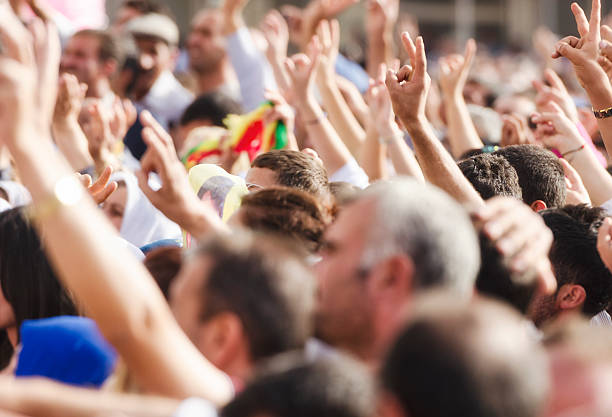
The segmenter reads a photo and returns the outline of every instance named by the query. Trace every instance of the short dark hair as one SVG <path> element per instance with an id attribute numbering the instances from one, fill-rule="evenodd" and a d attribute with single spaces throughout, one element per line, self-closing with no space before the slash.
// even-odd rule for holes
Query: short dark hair
<path id="1" fill-rule="evenodd" d="M 169 300 L 169 296 L 171 285 L 174 280 L 177 276 L 182 266 L 183 257 L 181 248 L 174 246 L 166 246 L 154 249 L 147 254 L 144 261 L 144 265 L 153 277 L 167 300 Z"/>
<path id="2" fill-rule="evenodd" d="M 573 284 L 582 286 L 587 294 L 582 310 L 585 315 L 594 316 L 607 308 L 612 300 L 612 275 L 601 259 L 597 249 L 597 230 L 605 216 L 604 210 L 600 208 L 592 208 L 585 205 L 579 205 L 558 209 L 544 210 L 541 214 L 546 225 L 552 230 L 554 239 L 549 256 L 557 282 L 558 287 L 567 284 Z"/>
<path id="3" fill-rule="evenodd" d="M 32 224 L 26 219 L 23 208 L 16 208 L 0 213 L 0 284 L 3 296 L 13 309 L 16 327 L 19 330 L 24 320 L 48 318 L 63 315 L 79 315 L 75 304 L 56 276 L 45 254 L 43 246 Z M 0 369 L 4 368 L 9 362 L 12 357 L 13 350 L 5 330 L 1 331 L 0 338 Z"/>
<path id="4" fill-rule="evenodd" d="M 323 242 L 323 235 L 331 220 L 328 210 L 322 207 L 315 197 L 305 192 L 287 187 L 271 187 L 244 196 L 240 209 L 240 219 L 243 225 L 253 230 L 264 233 L 275 233 L 294 240 L 302 244 L 311 252 L 317 252 Z"/>
<path id="5" fill-rule="evenodd" d="M 564 171 L 556 156 L 551 151 L 535 145 L 513 145 L 498 150 L 493 154 L 503 156 L 514 168 L 518 176 L 519 183 L 522 189 L 523 201 L 529 205 L 538 200 L 544 201 L 548 208 L 555 208 L 564 206 L 566 198 L 566 188 Z"/>
<path id="6" fill-rule="evenodd" d="M 535 417 L 541 414 L 548 393 L 548 373 L 546 357 L 542 349 L 529 339 L 524 328 L 524 319 L 512 310 L 492 301 L 481 299 L 464 306 L 458 305 L 451 299 L 432 302 L 427 311 L 417 311 L 411 323 L 402 331 L 392 347 L 382 367 L 382 383 L 385 389 L 395 397 L 408 416 L 419 417 Z M 514 340 L 510 349 L 507 340 Z M 508 337 L 498 337 L 500 333 Z"/>
<path id="7" fill-rule="evenodd" d="M 262 414 L 278 417 L 368 417 L 375 415 L 375 390 L 371 375 L 363 366 L 340 354 L 328 358 L 311 361 L 283 357 L 274 359 L 262 372 L 261 369 L 252 383 L 221 411 L 220 417 L 252 417 Z"/>
<path id="8" fill-rule="evenodd" d="M 329 186 L 327 173 L 324 167 L 313 157 L 302 152 L 290 150 L 274 150 L 260 155 L 252 162 L 251 166 L 253 167 L 270 169 L 276 173 L 278 184 L 284 186 L 294 188 L 307 192 L 319 198 L 327 198 L 329 195 Z"/>
<path id="9" fill-rule="evenodd" d="M 98 56 L 100 61 L 114 60 L 121 64 L 122 58 L 122 52 L 117 40 L 110 32 L 106 31 L 90 29 L 86 29 L 76 32 L 72 37 L 77 37 L 79 36 L 95 38 L 99 44 Z"/>
<path id="10" fill-rule="evenodd" d="M 180 120 L 180 125 L 183 126 L 195 121 L 210 121 L 214 126 L 225 127 L 224 120 L 229 114 L 242 114 L 242 109 L 240 104 L 230 97 L 220 92 L 212 92 L 200 96 L 193 101 L 186 109 L 183 113 Z"/>
<path id="11" fill-rule="evenodd" d="M 523 314 L 526 314 L 531 301 L 538 287 L 538 283 L 535 275 L 530 271 L 524 274 L 516 274 L 509 269 L 507 260 L 497 249 L 492 241 L 481 231 L 479 236 L 481 255 L 481 267 L 476 280 L 476 288 L 479 293 L 507 303 L 514 307 Z"/>
<path id="12" fill-rule="evenodd" d="M 516 171 L 505 158 L 498 155 L 485 153 L 471 157 L 459 162 L 459 167 L 465 176 L 483 199 L 487 200 L 496 196 L 502 196 L 513 197 L 522 200 L 522 193 Z"/>
<path id="13" fill-rule="evenodd" d="M 202 320 L 206 321 L 223 312 L 232 312 L 240 318 L 249 342 L 251 357 L 254 361 L 294 349 L 302 348 L 312 332 L 312 319 L 314 299 L 314 282 L 310 272 L 290 243 L 266 236 L 238 232 L 230 237 L 217 237 L 203 244 L 197 251 L 200 255 L 210 259 L 212 263 L 202 289 L 203 299 L 200 315 Z"/>

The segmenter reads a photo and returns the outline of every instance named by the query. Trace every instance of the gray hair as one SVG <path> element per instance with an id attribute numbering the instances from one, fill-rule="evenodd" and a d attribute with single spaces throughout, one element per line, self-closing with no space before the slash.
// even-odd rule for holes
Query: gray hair
<path id="1" fill-rule="evenodd" d="M 375 211 L 362 257 L 362 268 L 369 269 L 384 259 L 399 254 L 405 254 L 411 257 L 415 267 L 413 289 L 432 289 L 436 287 L 443 287 L 467 297 L 472 294 L 476 276 L 480 267 L 480 251 L 476 233 L 466 211 L 448 195 L 432 185 L 424 184 L 412 179 L 402 178 L 389 182 L 381 182 L 370 187 L 361 195 L 362 199 L 372 200 L 375 205 Z"/>

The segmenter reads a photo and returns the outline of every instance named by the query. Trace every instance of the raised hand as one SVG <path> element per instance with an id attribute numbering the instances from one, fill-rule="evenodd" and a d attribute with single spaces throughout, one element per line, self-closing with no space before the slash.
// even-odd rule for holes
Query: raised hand
<path id="1" fill-rule="evenodd" d="M 425 109 L 428 91 L 431 84 L 431 80 L 427 72 L 427 61 L 423 39 L 419 36 L 416 40 L 416 46 L 407 32 L 402 33 L 402 42 L 410 58 L 411 66 L 407 65 L 401 68 L 397 73 L 391 70 L 387 71 L 386 83 L 396 115 L 401 119 L 405 126 L 420 119 L 425 119 Z"/>
<path id="2" fill-rule="evenodd" d="M 331 22 L 326 20 L 321 21 L 317 29 L 316 35 L 316 39 L 320 48 L 319 64 L 317 70 L 317 78 L 319 85 L 328 82 L 335 82 L 336 73 L 335 68 L 336 60 L 339 53 L 340 37 L 340 26 L 338 21 L 334 19 Z"/>
<path id="3" fill-rule="evenodd" d="M 296 103 L 303 102 L 309 99 L 313 98 L 313 93 L 315 70 L 317 66 L 320 53 L 320 47 L 311 42 L 311 56 L 303 54 L 297 54 L 285 61 L 285 69 L 291 81 L 292 95 Z"/>
<path id="4" fill-rule="evenodd" d="M 265 17 L 261 26 L 261 28 L 268 44 L 267 57 L 270 61 L 284 62 L 287 56 L 287 52 L 289 39 L 289 31 L 288 26 L 283 16 L 275 9 L 272 9 Z"/>
<path id="5" fill-rule="evenodd" d="M 111 166 L 105 168 L 102 174 L 94 183 L 91 176 L 87 174 L 83 175 L 78 174 L 82 185 L 87 189 L 91 197 L 94 199 L 95 203 L 99 205 L 105 202 L 108 198 L 117 188 L 118 184 L 114 181 L 109 181 L 113 171 Z"/>
<path id="6" fill-rule="evenodd" d="M 585 143 L 576 126 L 565 114 L 561 108 L 555 103 L 551 102 L 544 108 L 544 112 L 536 114 L 532 117 L 532 121 L 537 124 L 536 135 L 536 140 L 547 147 L 556 149 L 562 154 L 570 152 L 584 145 Z"/>
<path id="7" fill-rule="evenodd" d="M 379 135 L 383 138 L 391 138 L 398 133 L 399 129 L 396 122 L 389 93 L 385 85 L 385 79 L 387 68 L 386 64 L 381 64 L 376 79 L 371 80 L 369 89 L 366 97 L 369 108 L 369 114 L 378 131 Z"/>
<path id="8" fill-rule="evenodd" d="M 558 75 L 551 68 L 544 71 L 544 77 L 548 84 L 548 86 L 539 80 L 534 80 L 533 85 L 537 93 L 535 101 L 538 109 L 540 112 L 548 103 L 552 102 L 556 103 L 563 111 L 569 119 L 576 124 L 579 122 L 578 112 L 575 104 L 565 85 Z"/>
<path id="9" fill-rule="evenodd" d="M 440 72 L 439 77 L 441 89 L 445 96 L 452 97 L 458 94 L 462 94 L 476 53 L 477 47 L 476 42 L 471 38 L 466 44 L 463 56 L 456 54 L 441 58 L 439 62 L 440 68 Z"/>
<path id="10" fill-rule="evenodd" d="M 564 158 L 558 159 L 564 170 L 567 194 L 566 197 L 566 204 L 586 204 L 590 206 L 592 203 L 588 192 L 580 175 Z"/>
<path id="11" fill-rule="evenodd" d="M 504 197 L 494 197 L 486 202 L 486 205 L 473 213 L 477 228 L 482 230 L 494 243 L 498 251 L 510 259 L 509 267 L 516 273 L 536 273 L 539 279 L 539 285 L 542 292 L 546 294 L 554 293 L 556 286 L 556 281 L 552 272 L 548 256 L 553 240 L 553 235 L 540 216 L 532 211 L 530 207 L 515 199 Z"/>
<path id="12" fill-rule="evenodd" d="M 87 89 L 87 84 L 79 84 L 78 79 L 74 75 L 65 73 L 60 77 L 57 101 L 55 107 L 54 116 L 53 120 L 54 124 L 61 124 L 67 121 L 77 121 L 80 113 Z"/>
<path id="13" fill-rule="evenodd" d="M 594 83 L 601 82 L 600 76 L 604 72 L 598 64 L 599 52 L 599 46 L 601 39 L 601 0 L 593 0 L 590 20 L 588 20 L 582 8 L 576 3 L 572 3 L 571 9 L 575 17 L 580 38 L 569 36 L 560 40 L 555 47 L 555 51 L 552 56 L 554 58 L 565 57 L 570 60 L 574 67 L 578 78 L 582 86 L 586 88 Z"/>
<path id="14" fill-rule="evenodd" d="M 273 107 L 264 114 L 264 125 L 278 121 L 282 121 L 285 125 L 287 129 L 288 141 L 288 149 L 295 150 L 299 150 L 294 133 L 295 123 L 295 111 L 287 102 L 281 94 L 273 91 L 266 91 L 265 96 L 267 100 L 273 103 Z"/>
<path id="15" fill-rule="evenodd" d="M 366 25 L 366 31 L 370 34 L 379 34 L 383 32 L 392 30 L 397 21 L 399 13 L 399 0 L 368 0 L 367 4 Z"/>
<path id="16" fill-rule="evenodd" d="M 500 145 L 504 147 L 513 145 L 534 144 L 534 138 L 527 124 L 525 117 L 519 114 L 514 113 L 509 115 L 504 115 L 502 118 L 503 123 L 502 128 L 502 135 Z"/>
<path id="17" fill-rule="evenodd" d="M 223 29 L 226 34 L 231 34 L 237 31 L 240 27 L 244 26 L 242 12 L 244 8 L 247 4 L 249 0 L 224 0 L 221 6 L 221 11 L 223 16 L 224 22 Z"/>

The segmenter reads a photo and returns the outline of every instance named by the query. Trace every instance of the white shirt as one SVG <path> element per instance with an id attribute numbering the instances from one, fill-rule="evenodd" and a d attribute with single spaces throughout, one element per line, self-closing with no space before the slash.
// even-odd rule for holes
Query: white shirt
<path id="1" fill-rule="evenodd" d="M 182 402 L 181 404 L 173 416 L 174 417 L 217 417 L 217 412 L 215 408 L 208 402 L 202 399 L 196 398 L 191 398 Z"/>
<path id="2" fill-rule="evenodd" d="M 362 189 L 366 188 L 369 184 L 369 179 L 367 175 L 354 158 L 351 158 L 345 165 L 332 174 L 329 178 L 329 182 L 346 182 Z"/>
<path id="3" fill-rule="evenodd" d="M 138 111 L 147 110 L 151 112 L 158 122 L 167 130 L 170 124 L 179 120 L 186 108 L 190 105 L 194 98 L 193 94 L 181 85 L 171 72 L 165 71 L 160 75 L 144 98 L 140 101 L 135 103 Z"/>

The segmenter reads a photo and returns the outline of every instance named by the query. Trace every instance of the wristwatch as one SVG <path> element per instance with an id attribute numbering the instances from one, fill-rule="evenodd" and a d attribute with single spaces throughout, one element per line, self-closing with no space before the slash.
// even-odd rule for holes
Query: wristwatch
<path id="1" fill-rule="evenodd" d="M 598 119 L 602 119 L 607 118 L 612 116 L 612 107 L 609 107 L 609 108 L 601 110 L 597 110 L 593 109 L 593 112 L 596 118 Z"/>

